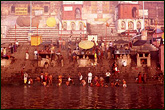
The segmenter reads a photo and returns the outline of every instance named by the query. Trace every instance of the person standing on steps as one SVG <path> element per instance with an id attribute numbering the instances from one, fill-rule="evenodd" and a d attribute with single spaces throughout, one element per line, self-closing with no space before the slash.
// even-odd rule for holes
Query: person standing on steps
<path id="1" fill-rule="evenodd" d="M 92 75 L 91 71 L 89 71 L 88 76 L 88 83 L 91 83 L 92 79 Z"/>
<path id="2" fill-rule="evenodd" d="M 7 51 L 6 52 L 6 47 L 4 47 L 3 52 L 3 57 L 6 57 Z"/>
<path id="3" fill-rule="evenodd" d="M 38 52 L 35 48 L 34 54 L 34 58 L 36 61 L 38 54 Z"/>
<path id="4" fill-rule="evenodd" d="M 11 54 L 13 54 L 13 47 L 12 42 L 9 47 L 10 49 Z"/>
<path id="5" fill-rule="evenodd" d="M 13 49 L 15 53 L 16 51 L 16 44 L 14 42 Z"/>
<path id="6" fill-rule="evenodd" d="M 25 56 L 26 55 L 25 59 L 28 60 L 29 58 L 29 52 L 27 50 L 26 52 Z"/>

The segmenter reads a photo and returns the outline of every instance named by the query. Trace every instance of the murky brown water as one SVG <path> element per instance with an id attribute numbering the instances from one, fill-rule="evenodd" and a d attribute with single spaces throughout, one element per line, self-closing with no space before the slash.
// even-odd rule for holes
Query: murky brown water
<path id="1" fill-rule="evenodd" d="M 115 88 L 110 87 L 106 88 L 102 87 L 91 87 L 85 86 L 87 87 L 77 86 L 72 86 L 66 87 L 68 86 L 63 85 L 60 87 L 52 86 L 48 87 L 38 86 L 2 86 L 1 89 L 1 108 L 4 109 L 34 109 L 32 108 L 41 109 L 94 109 L 164 109 L 164 86 L 160 85 L 144 85 L 133 84 L 127 86 L 129 87 L 125 88 L 121 87 L 113 87 Z"/>

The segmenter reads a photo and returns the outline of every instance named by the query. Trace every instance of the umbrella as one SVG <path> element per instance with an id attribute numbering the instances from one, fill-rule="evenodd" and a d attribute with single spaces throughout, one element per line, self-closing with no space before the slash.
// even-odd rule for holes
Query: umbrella
<path id="1" fill-rule="evenodd" d="M 121 39 L 117 41 L 114 41 L 114 43 L 122 44 L 129 43 L 128 41 L 125 41 Z"/>
<path id="2" fill-rule="evenodd" d="M 162 39 L 164 39 L 164 32 L 162 35 Z"/>
<path id="3" fill-rule="evenodd" d="M 85 41 L 81 41 L 79 44 L 79 47 L 83 49 L 89 49 L 93 47 L 94 45 L 94 43 L 90 41 L 86 40 L 83 40 Z"/>
<path id="4" fill-rule="evenodd" d="M 157 29 L 156 28 L 155 33 L 161 33 L 164 32 L 160 29 Z"/>
<path id="5" fill-rule="evenodd" d="M 139 46 L 143 45 L 148 41 L 146 40 L 138 40 L 134 42 L 133 45 L 134 46 Z"/>
<path id="6" fill-rule="evenodd" d="M 46 24 L 47 22 L 47 26 L 52 27 L 54 27 L 56 25 L 56 21 L 55 18 L 51 17 L 49 19 L 48 17 Z"/>

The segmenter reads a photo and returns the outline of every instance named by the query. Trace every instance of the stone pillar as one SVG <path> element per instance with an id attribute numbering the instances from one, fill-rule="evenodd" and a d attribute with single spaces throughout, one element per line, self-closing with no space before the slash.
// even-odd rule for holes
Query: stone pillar
<path id="1" fill-rule="evenodd" d="M 137 23 L 135 19 L 134 22 L 134 30 L 137 30 Z"/>
<path id="2" fill-rule="evenodd" d="M 127 65 L 130 66 L 131 64 L 131 60 L 130 55 L 127 55 Z"/>
<path id="3" fill-rule="evenodd" d="M 128 30 L 128 20 L 125 20 L 126 26 L 126 30 Z"/>
<path id="4" fill-rule="evenodd" d="M 137 67 L 141 67 L 140 58 L 138 53 L 137 56 Z"/>
<path id="5" fill-rule="evenodd" d="M 147 58 L 147 67 L 150 67 L 151 65 L 151 58 L 150 53 Z"/>

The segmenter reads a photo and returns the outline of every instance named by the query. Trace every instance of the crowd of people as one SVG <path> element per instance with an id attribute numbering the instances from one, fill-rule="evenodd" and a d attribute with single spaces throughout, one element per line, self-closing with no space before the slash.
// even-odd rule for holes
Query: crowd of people
<path id="1" fill-rule="evenodd" d="M 118 79 L 118 74 L 120 71 L 119 72 L 117 61 L 115 61 L 112 65 L 111 69 L 112 75 L 108 70 L 105 75 L 106 76 L 93 76 L 93 75 L 90 70 L 89 74 L 88 72 L 86 79 L 79 71 L 78 76 L 79 84 L 83 86 L 87 85 L 88 84 L 91 86 L 97 86 L 108 87 L 110 83 L 111 86 L 119 86 L 119 81 L 122 81 Z M 45 46 L 44 51 L 50 52 L 51 54 L 50 58 L 49 58 L 52 62 L 55 58 L 54 53 L 61 52 L 59 49 L 61 45 L 61 48 L 62 50 L 66 50 L 67 52 L 69 64 L 71 62 L 77 63 L 77 55 L 78 55 L 74 50 L 80 50 L 79 45 L 78 45 L 81 40 L 80 39 L 76 39 L 75 42 L 72 42 L 71 38 L 70 38 L 67 43 L 68 44 L 66 47 L 66 42 L 64 39 L 59 42 L 57 39 L 57 45 L 56 43 L 57 48 L 52 44 Z M 111 42 L 107 43 L 107 45 L 106 46 L 104 41 L 95 42 L 93 39 L 92 42 L 94 42 L 94 47 L 91 49 L 90 50 L 94 56 L 94 59 L 97 59 L 98 63 L 102 63 L 101 62 L 104 58 L 107 59 L 112 59 L 110 58 L 114 57 L 113 52 L 113 43 Z M 51 85 L 53 81 L 52 80 L 52 75 L 45 73 L 45 75 L 42 71 L 41 76 L 39 76 L 35 79 L 34 80 L 40 82 L 41 82 L 42 85 Z M 58 80 L 58 84 L 56 85 L 62 85 L 63 81 L 63 79 L 67 79 L 65 82 L 68 86 L 72 84 L 75 84 L 75 78 L 72 78 L 69 74 L 67 78 L 61 75 L 59 75 L 57 79 Z M 143 83 L 146 83 L 146 74 L 143 74 L 143 77 L 142 76 L 140 72 L 137 79 L 136 79 L 138 83 L 141 83 L 143 78 Z M 64 65 L 64 57 L 60 54 L 57 59 L 57 63 L 61 65 L 62 68 Z M 29 84 L 33 84 L 33 80 L 30 78 L 27 78 L 27 77 L 26 73 L 24 76 L 25 78 L 25 82 Z M 39 57 L 37 56 L 39 52 L 35 49 L 34 54 L 34 59 L 36 59 Z M 126 81 L 123 78 L 122 83 L 123 81 L 123 87 L 127 87 Z M 76 47 L 73 49 L 71 47 L 74 43 Z M 112 76 L 114 80 L 110 81 L 111 78 L 112 80 Z M 88 51 L 86 51 L 87 56 L 88 55 Z M 29 57 L 27 54 L 26 57 Z M 28 79 L 30 80 L 27 80 Z"/>
<path id="2" fill-rule="evenodd" d="M 123 87 L 127 87 L 127 84 L 125 80 L 123 79 L 122 81 L 117 78 L 114 79 L 113 76 L 114 75 L 116 74 L 110 73 L 107 69 L 107 71 L 104 76 L 96 76 L 98 75 L 93 76 L 92 72 L 90 70 L 86 76 L 84 74 L 84 77 L 80 71 L 79 71 L 77 75 L 78 76 L 72 77 L 69 73 L 67 77 L 62 76 L 64 75 L 58 75 L 55 79 L 55 77 L 52 76 L 54 75 L 48 74 L 48 72 L 43 73 L 42 71 L 39 77 L 38 75 L 37 77 L 33 79 L 29 76 L 27 72 L 24 73 L 22 70 L 22 76 L 24 84 L 32 85 L 36 83 L 37 83 L 44 86 L 49 86 L 55 84 L 56 86 L 60 86 L 64 84 L 68 85 L 66 86 L 76 85 L 85 86 L 87 85 L 93 87 L 93 86 L 100 87 L 112 87 L 116 86 L 114 87 L 119 87 L 120 84 Z"/>
<path id="3" fill-rule="evenodd" d="M 1 47 L 1 60 L 2 58 L 9 59 L 10 59 L 11 55 L 15 52 L 16 52 L 19 45 L 18 41 L 14 42 L 16 43 L 10 43 L 8 47 Z M 9 50 L 9 51 L 8 52 L 8 50 Z"/>

